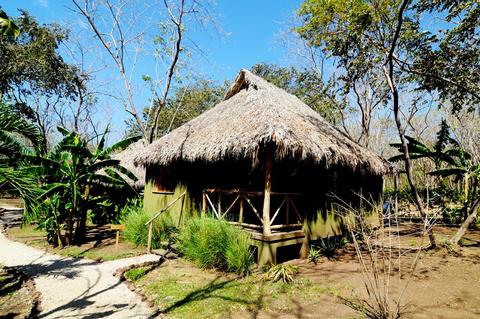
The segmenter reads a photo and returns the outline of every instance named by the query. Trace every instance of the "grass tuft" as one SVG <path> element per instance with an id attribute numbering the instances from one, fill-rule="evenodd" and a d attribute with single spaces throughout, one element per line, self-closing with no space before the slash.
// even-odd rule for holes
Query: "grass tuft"
<path id="1" fill-rule="evenodd" d="M 142 208 L 137 206 L 138 207 L 131 207 L 129 212 L 124 217 L 125 230 L 124 234 L 126 239 L 136 245 L 146 246 L 148 239 L 148 226 L 145 224 L 150 220 L 151 216 L 145 212 Z M 169 239 L 169 236 L 176 230 L 173 221 L 169 216 L 165 215 L 158 218 L 153 222 L 152 249 L 160 248 L 160 243 Z"/>
<path id="2" fill-rule="evenodd" d="M 233 272 L 243 275 L 248 274 L 253 263 L 253 256 L 249 246 L 249 238 L 247 234 L 224 221 L 208 218 L 202 219 L 192 219 L 181 229 L 179 239 L 179 248 L 181 253 L 188 259 L 194 262 L 202 268 L 210 268 L 214 267 L 226 271 Z"/>
<path id="3" fill-rule="evenodd" d="M 124 276 L 128 279 L 132 281 L 136 281 L 144 277 L 146 273 L 146 268 L 134 268 L 125 272 Z"/>

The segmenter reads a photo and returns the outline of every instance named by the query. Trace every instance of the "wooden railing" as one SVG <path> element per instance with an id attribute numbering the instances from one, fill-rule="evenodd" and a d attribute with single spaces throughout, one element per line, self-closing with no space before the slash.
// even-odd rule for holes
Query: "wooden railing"
<path id="1" fill-rule="evenodd" d="M 236 189 L 232 190 L 212 189 L 205 189 L 202 194 L 203 198 L 202 211 L 202 216 L 204 216 L 208 205 L 215 217 L 219 219 L 226 219 L 227 215 L 238 205 L 239 210 L 238 221 L 229 221 L 230 223 L 253 229 L 262 229 L 263 221 L 261 214 L 262 212 L 258 210 L 252 202 L 251 198 L 256 196 L 259 197 L 264 195 L 264 192 L 246 191 Z M 279 206 L 275 211 L 269 222 L 271 230 L 289 227 L 301 226 L 302 218 L 292 198 L 294 196 L 302 195 L 299 193 L 291 193 L 271 192 L 271 196 L 284 196 L 284 197 Z M 245 202 L 260 223 L 261 224 L 254 224 L 244 223 Z M 225 211 L 222 212 L 222 195 L 234 195 L 233 199 Z M 273 225 L 283 207 L 285 210 L 285 224 Z M 210 194 L 218 194 L 217 208 L 211 198 Z M 295 212 L 296 216 L 296 221 L 292 224 L 290 223 L 291 211 Z"/>
<path id="2" fill-rule="evenodd" d="M 180 217 L 178 218 L 181 218 L 185 199 L 186 191 L 184 191 L 181 195 L 176 198 L 171 202 L 164 208 L 159 212 L 156 214 L 149 220 L 144 224 L 148 226 L 147 250 L 149 254 L 151 252 L 151 248 L 153 232 L 153 221 L 157 218 L 163 213 L 170 209 L 178 200 L 182 199 L 181 207 L 180 212 Z"/>

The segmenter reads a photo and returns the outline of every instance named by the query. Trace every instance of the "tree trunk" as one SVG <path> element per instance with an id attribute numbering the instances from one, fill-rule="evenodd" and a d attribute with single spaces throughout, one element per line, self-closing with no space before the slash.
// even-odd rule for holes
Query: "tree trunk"
<path id="1" fill-rule="evenodd" d="M 85 236 L 86 232 L 87 211 L 81 204 L 80 206 L 80 217 L 75 234 L 75 241 L 77 244 L 81 244 Z M 84 203 L 88 203 L 88 200 L 90 189 L 89 181 L 86 187 L 84 192 L 83 201 Z"/>
<path id="2" fill-rule="evenodd" d="M 390 49 L 386 58 L 386 64 L 389 68 L 384 67 L 384 74 L 392 94 L 393 110 L 395 121 L 401 144 L 404 156 L 405 169 L 409 185 L 417 207 L 424 222 L 424 227 L 427 231 L 430 243 L 430 248 L 435 248 L 436 246 L 435 238 L 422 201 L 420 197 L 413 178 L 413 168 L 411 159 L 409 154 L 407 142 L 405 136 L 405 132 L 400 119 L 400 104 L 399 94 L 395 79 L 394 70 L 394 62 L 393 57 L 403 22 L 403 15 L 408 6 L 409 2 L 408 0 L 404 0 L 399 8 L 398 21 Z"/>
<path id="3" fill-rule="evenodd" d="M 480 196 L 471 207 L 468 213 L 467 217 L 462 224 L 450 241 L 453 245 L 457 245 L 460 240 L 461 239 L 462 239 L 470 225 L 476 220 L 478 208 L 480 207 Z"/>
<path id="4" fill-rule="evenodd" d="M 73 215 L 73 211 L 71 210 L 70 209 L 67 221 L 67 227 L 65 239 L 66 239 L 66 243 L 67 245 L 71 245 L 72 244 L 73 234 L 73 222 L 74 224 Z"/>

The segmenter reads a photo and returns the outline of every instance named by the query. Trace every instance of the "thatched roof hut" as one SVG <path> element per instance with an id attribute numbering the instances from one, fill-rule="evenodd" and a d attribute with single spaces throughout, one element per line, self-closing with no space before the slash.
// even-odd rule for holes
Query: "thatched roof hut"
<path id="1" fill-rule="evenodd" d="M 325 120 L 298 98 L 275 86 L 246 70 L 241 70 L 234 83 L 228 91 L 223 102 L 156 141 L 151 145 L 138 153 L 135 160 L 137 164 L 166 166 L 175 161 L 193 162 L 198 161 L 213 162 L 228 157 L 257 159 L 260 146 L 273 142 L 276 146 L 275 158 L 280 159 L 290 157 L 309 160 L 329 166 L 338 164 L 378 175 L 385 174 L 390 168 L 387 162 L 371 151 L 359 145 Z"/>
<path id="2" fill-rule="evenodd" d="M 124 176 L 125 180 L 135 189 L 140 189 L 144 188 L 145 184 L 145 167 L 136 165 L 134 163 L 135 156 L 145 148 L 148 144 L 145 140 L 141 139 L 141 140 L 131 144 L 124 150 L 118 153 L 112 155 L 112 159 L 120 160 L 120 165 L 126 168 L 131 172 L 137 177 L 137 181 L 132 180 L 126 176 Z"/>
<path id="3" fill-rule="evenodd" d="M 382 191 L 383 176 L 391 170 L 389 164 L 376 154 L 353 141 L 299 99 L 246 70 L 241 70 L 222 102 L 201 115 L 138 151 L 134 163 L 146 167 L 146 181 L 144 208 L 152 212 L 177 209 L 180 223 L 183 211 L 200 211 L 205 215 L 208 209 L 216 217 L 228 220 L 250 231 L 258 252 L 258 263 L 276 262 L 276 250 L 289 245 L 303 244 L 303 255 L 310 239 L 321 237 L 324 228 L 331 233 L 338 233 L 336 226 L 320 227 L 321 222 L 325 224 L 336 200 L 363 205 L 358 193 L 375 200 L 379 199 Z"/>

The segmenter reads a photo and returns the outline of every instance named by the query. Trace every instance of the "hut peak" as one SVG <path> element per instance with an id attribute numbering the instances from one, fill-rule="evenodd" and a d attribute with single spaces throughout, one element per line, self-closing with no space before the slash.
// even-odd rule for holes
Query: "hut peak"
<path id="1" fill-rule="evenodd" d="M 316 112 L 295 96 L 242 68 L 226 94 L 223 101 L 204 113 L 162 137 L 143 149 L 135 158 L 135 162 L 144 166 L 155 165 L 166 166 L 176 161 L 185 162 L 212 162 L 221 161 L 227 158 L 250 159 L 255 163 L 259 150 L 267 144 L 275 144 L 275 160 L 291 158 L 322 163 L 327 167 L 331 165 L 338 165 L 379 175 L 383 174 L 390 170 L 388 163 L 376 154 L 353 141 L 323 118 Z"/>

